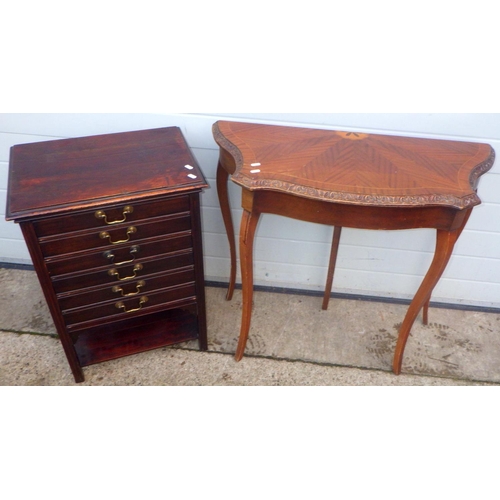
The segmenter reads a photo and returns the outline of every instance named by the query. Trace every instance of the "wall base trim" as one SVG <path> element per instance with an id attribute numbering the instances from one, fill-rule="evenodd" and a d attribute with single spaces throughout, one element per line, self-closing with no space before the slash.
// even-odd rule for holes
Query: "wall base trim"
<path id="1" fill-rule="evenodd" d="M 373 296 L 360 294 L 348 293 L 332 292 L 330 298 L 386 303 L 394 304 L 409 305 L 411 301 L 410 299 L 395 298 L 391 297 Z M 437 302 L 431 300 L 430 307 L 445 309 L 491 313 L 500 314 L 500 307 L 493 307 Z M 258 285 L 254 285 L 254 290 L 263 292 L 288 294 L 323 297 L 323 292 L 319 291 L 299 289 Z M 206 286 L 213 287 L 227 288 L 228 284 L 224 282 L 210 281 L 205 281 Z M 236 284 L 235 289 L 241 289 L 241 284 Z"/>
<path id="2" fill-rule="evenodd" d="M 408 299 L 365 295 L 361 294 L 332 292 L 330 296 L 332 298 L 344 299 L 405 305 L 409 305 L 412 300 Z M 500 307 L 492 307 L 447 303 L 430 301 L 430 307 L 446 309 L 478 312 L 500 314 Z M 264 292 L 323 297 L 323 291 L 318 291 L 290 288 L 259 285 L 254 285 L 254 290 Z M 33 265 L 29 264 L 4 263 L 0 262 L 0 268 L 34 271 Z M 210 281 L 206 280 L 204 284 L 208 287 L 227 288 L 228 282 Z M 236 284 L 235 289 L 241 289 L 241 284 Z"/>

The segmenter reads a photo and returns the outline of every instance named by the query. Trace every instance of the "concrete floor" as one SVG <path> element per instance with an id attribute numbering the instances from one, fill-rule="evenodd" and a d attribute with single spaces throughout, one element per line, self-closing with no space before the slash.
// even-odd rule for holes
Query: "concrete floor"
<path id="1" fill-rule="evenodd" d="M 237 339 L 240 304 L 237 291 L 232 302 L 224 301 L 224 289 L 207 287 L 207 306 L 209 327 L 209 352 L 199 352 L 195 342 L 155 350 L 84 368 L 85 382 L 79 385 L 133 386 L 273 386 L 434 386 L 497 385 L 496 374 L 476 378 L 454 372 L 443 372 L 446 376 L 432 376 L 416 373 L 404 373 L 396 377 L 390 371 L 391 353 L 379 359 L 377 350 L 367 349 L 380 364 L 378 369 L 362 361 L 356 362 L 356 350 L 351 351 L 324 340 L 311 340 L 309 331 L 296 342 L 285 340 L 286 348 L 280 349 L 278 339 L 285 338 L 290 324 L 311 325 L 310 329 L 323 329 L 316 321 L 332 323 L 332 319 L 317 312 L 322 299 L 314 297 L 256 292 L 255 297 L 255 320 L 252 325 L 248 352 L 241 362 L 235 362 L 233 357 L 234 347 Z M 1 288 L 0 301 L 0 386 L 67 386 L 76 385 L 58 339 L 34 272 L 14 269 L 0 269 Z M 353 301 L 343 301 L 335 306 L 333 300 L 328 313 L 340 318 L 357 316 L 357 326 L 373 324 L 375 314 L 372 308 L 376 307 L 381 322 L 390 323 L 390 305 Z M 449 325 L 455 315 L 460 323 L 464 321 L 464 311 L 446 311 L 449 316 L 445 320 Z M 490 327 L 500 324 L 498 315 L 484 316 Z M 477 358 L 477 350 L 463 350 L 472 360 Z M 395 306 L 397 316 L 406 310 L 404 306 Z M 289 350 L 289 345 L 303 346 L 295 352 Z M 291 308 L 297 316 L 290 322 Z M 359 345 L 359 336 L 349 343 Z M 23 307 L 11 307 L 14 302 Z M 313 349 L 319 344 L 319 354 Z M 280 329 L 275 340 L 271 337 Z M 344 359 L 349 366 L 341 366 Z M 326 360 L 320 357 L 326 351 Z M 268 311 L 273 311 L 271 320 Z M 363 307 L 369 307 L 364 314 Z"/>
<path id="2" fill-rule="evenodd" d="M 0 385 L 45 386 L 97 385 L 114 386 L 257 386 L 439 386 L 488 385 L 480 382 L 403 374 L 397 377 L 390 373 L 377 370 L 373 370 L 321 365 L 309 362 L 278 360 L 254 357 L 246 357 L 237 364 L 231 355 L 219 353 L 167 348 L 140 354 L 84 368 L 85 380 L 82 384 L 75 384 L 65 357 L 58 340 L 45 335 L 16 334 L 0 331 Z"/>

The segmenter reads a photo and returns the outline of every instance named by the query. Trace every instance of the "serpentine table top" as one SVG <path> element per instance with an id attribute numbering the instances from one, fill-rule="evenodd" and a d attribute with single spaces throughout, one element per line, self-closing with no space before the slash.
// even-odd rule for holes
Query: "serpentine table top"
<path id="1" fill-rule="evenodd" d="M 334 202 L 361 205 L 394 206 L 426 206 L 433 205 L 448 206 L 461 209 L 477 205 L 481 202 L 475 191 L 478 178 L 492 166 L 494 157 L 492 148 L 488 144 L 361 133 L 232 122 L 217 122 L 214 126 L 214 136 L 219 145 L 234 156 L 235 166 L 231 180 L 249 190 L 267 189 L 292 193 L 298 196 Z"/>

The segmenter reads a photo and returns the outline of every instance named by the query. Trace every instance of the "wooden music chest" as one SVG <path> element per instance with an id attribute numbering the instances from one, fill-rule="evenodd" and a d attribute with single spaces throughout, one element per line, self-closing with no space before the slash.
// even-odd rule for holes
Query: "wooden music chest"
<path id="1" fill-rule="evenodd" d="M 208 185 L 179 128 L 165 128 L 17 145 L 11 149 L 6 219 L 19 223 L 59 336 L 76 381 L 84 381 L 82 367 L 104 361 L 197 338 L 201 350 L 207 349 L 203 261 L 199 193 Z"/>

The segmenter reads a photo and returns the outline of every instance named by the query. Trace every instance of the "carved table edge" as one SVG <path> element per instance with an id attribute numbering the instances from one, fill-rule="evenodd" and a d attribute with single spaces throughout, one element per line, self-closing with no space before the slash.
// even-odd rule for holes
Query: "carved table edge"
<path id="1" fill-rule="evenodd" d="M 230 179 L 237 184 L 251 191 L 262 190 L 270 190 L 283 192 L 306 198 L 329 202 L 367 206 L 392 207 L 408 207 L 441 206 L 463 210 L 480 204 L 481 200 L 475 192 L 459 197 L 451 194 L 433 195 L 402 195 L 398 196 L 380 195 L 367 195 L 344 192 L 323 190 L 311 187 L 294 184 L 285 181 L 249 178 L 239 171 L 243 164 L 243 157 L 240 149 L 227 139 L 220 130 L 217 122 L 212 125 L 213 136 L 217 144 L 231 154 L 236 163 L 236 171 Z M 490 146 L 490 156 L 473 168 L 469 176 L 469 182 L 474 191 L 477 183 L 481 176 L 492 168 L 495 160 L 495 150 Z"/>

